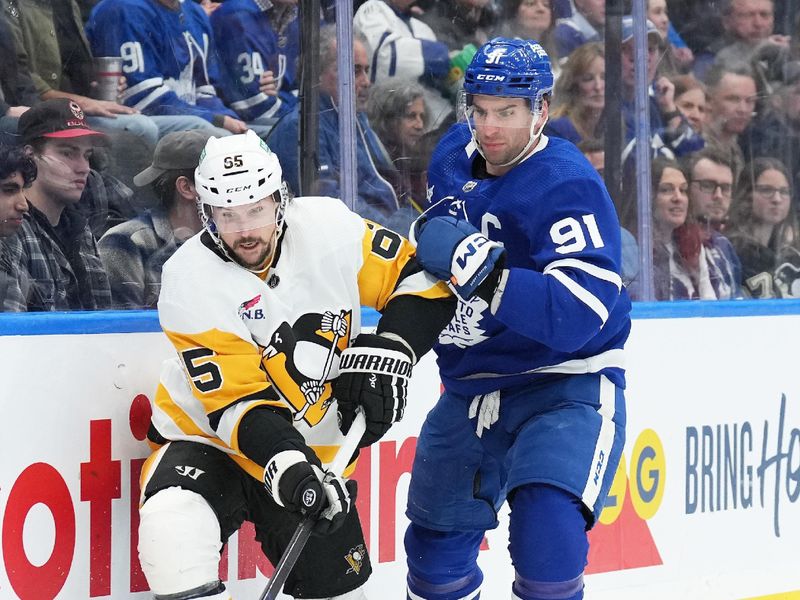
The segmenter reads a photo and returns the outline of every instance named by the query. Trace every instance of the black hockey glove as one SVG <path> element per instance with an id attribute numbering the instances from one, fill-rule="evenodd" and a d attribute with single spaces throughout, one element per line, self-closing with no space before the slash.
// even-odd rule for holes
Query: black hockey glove
<path id="1" fill-rule="evenodd" d="M 343 434 L 347 434 L 353 421 L 357 407 L 363 407 L 366 420 L 366 432 L 359 443 L 359 447 L 366 447 L 380 439 L 394 423 L 402 418 L 406 402 L 408 381 L 412 370 L 412 360 L 409 349 L 401 342 L 376 334 L 360 334 L 354 341 L 353 345 L 342 352 L 338 377 L 335 381 L 333 391 L 338 403 L 340 423 L 339 427 Z"/>
<path id="2" fill-rule="evenodd" d="M 318 534 L 327 534 L 336 530 L 344 523 L 346 516 L 355 500 L 357 490 L 355 481 L 346 481 L 329 471 L 324 471 L 318 466 L 308 462 L 305 455 L 297 450 L 288 450 L 277 453 L 267 464 L 264 473 L 264 481 L 267 491 L 278 505 L 289 510 L 317 520 L 313 531 Z"/>

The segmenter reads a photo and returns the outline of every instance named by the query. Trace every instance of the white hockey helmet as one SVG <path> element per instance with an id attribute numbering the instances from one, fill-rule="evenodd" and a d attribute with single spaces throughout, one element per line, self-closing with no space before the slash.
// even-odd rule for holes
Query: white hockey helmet
<path id="1" fill-rule="evenodd" d="M 284 213 L 290 197 L 282 176 L 282 171 L 278 158 L 253 131 L 249 130 L 244 134 L 234 135 L 221 138 L 210 137 L 201 153 L 198 166 L 195 170 L 195 185 L 198 196 L 198 208 L 204 225 L 214 237 L 220 231 L 236 231 L 276 223 L 278 231 L 282 227 Z M 273 202 L 278 205 L 275 211 L 250 212 L 263 215 L 268 221 L 248 221 L 236 216 L 250 204 L 264 204 Z M 214 217 L 214 209 L 229 209 L 221 214 L 234 216 L 230 223 L 218 222 Z M 243 224 L 238 229 L 236 223 Z"/>
<path id="2" fill-rule="evenodd" d="M 234 135 L 220 138 L 210 137 L 200 156 L 199 163 L 195 171 L 195 185 L 201 202 L 210 206 L 223 207 L 240 206 L 258 201 L 280 190 L 282 186 L 282 170 L 277 157 L 261 139 L 251 129 L 244 134 Z"/>

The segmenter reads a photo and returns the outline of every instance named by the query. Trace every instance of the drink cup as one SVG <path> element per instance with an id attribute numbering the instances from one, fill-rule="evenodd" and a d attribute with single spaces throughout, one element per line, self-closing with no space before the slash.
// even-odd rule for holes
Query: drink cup
<path id="1" fill-rule="evenodd" d="M 119 80 L 122 75 L 122 61 L 121 57 L 95 57 L 94 62 L 94 81 L 98 84 L 92 88 L 92 97 L 99 100 L 104 100 L 118 102 L 118 92 Z"/>

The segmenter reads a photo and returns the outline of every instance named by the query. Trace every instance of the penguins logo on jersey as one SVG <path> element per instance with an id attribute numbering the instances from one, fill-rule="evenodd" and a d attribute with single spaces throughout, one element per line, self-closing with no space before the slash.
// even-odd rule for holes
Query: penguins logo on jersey
<path id="1" fill-rule="evenodd" d="M 345 559 L 350 566 L 346 573 L 347 574 L 352 573 L 359 574 L 363 566 L 364 557 L 366 556 L 366 550 L 363 544 L 359 544 L 357 547 L 351 548 L 345 558 Z"/>
<path id="2" fill-rule="evenodd" d="M 333 398 L 331 380 L 337 373 L 341 353 L 349 344 L 352 314 L 350 310 L 342 310 L 337 313 L 328 310 L 324 314 L 307 313 L 298 318 L 293 325 L 283 322 L 274 332 L 262 353 L 262 363 L 273 386 L 294 409 L 296 421 L 304 420 L 312 427 L 322 420 Z"/>

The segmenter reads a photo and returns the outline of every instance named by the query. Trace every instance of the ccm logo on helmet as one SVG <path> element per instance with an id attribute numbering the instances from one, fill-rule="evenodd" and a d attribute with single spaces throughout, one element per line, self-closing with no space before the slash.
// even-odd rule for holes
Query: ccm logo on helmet
<path id="1" fill-rule="evenodd" d="M 230 188 L 226 189 L 226 193 L 228 193 L 244 191 L 251 188 L 252 184 L 249 185 Z"/>
<path id="2" fill-rule="evenodd" d="M 477 80 L 494 81 L 504 81 L 507 77 L 503 75 L 487 74 L 477 74 L 476 77 Z"/>

